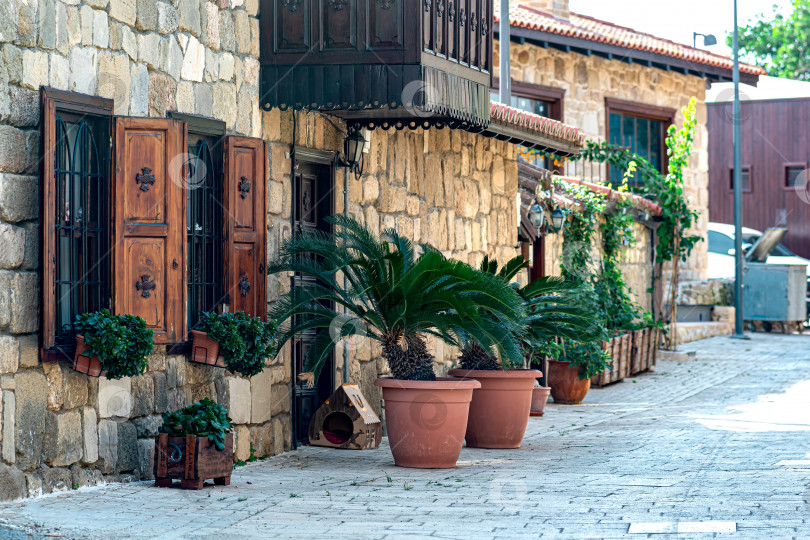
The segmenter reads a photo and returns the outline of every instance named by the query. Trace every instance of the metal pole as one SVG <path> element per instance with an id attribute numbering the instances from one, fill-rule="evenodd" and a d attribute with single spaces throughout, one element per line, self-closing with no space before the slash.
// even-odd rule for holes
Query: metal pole
<path id="1" fill-rule="evenodd" d="M 734 93 L 733 116 L 733 128 L 734 206 L 735 241 L 735 331 L 734 338 L 744 338 L 743 314 L 743 263 L 742 240 L 742 196 L 741 173 L 741 127 L 740 123 L 741 113 L 739 90 L 740 79 L 739 64 L 739 44 L 737 12 L 737 0 L 734 0 L 734 23 L 733 46 L 734 61 L 733 74 Z"/>
<path id="2" fill-rule="evenodd" d="M 350 171 L 350 167 L 344 167 L 345 172 L 344 183 L 344 214 L 347 218 L 349 215 L 349 199 Z M 349 383 L 349 340 L 344 338 L 344 348 L 343 352 L 344 366 L 344 372 L 343 383 Z M 348 278 L 344 271 L 344 290 L 348 290 L 349 286 Z M 346 317 L 344 324 L 348 323 L 349 312 L 348 307 L 344 307 L 344 313 Z"/>
<path id="3" fill-rule="evenodd" d="M 510 38 L 511 34 L 509 12 L 509 0 L 500 0 L 500 7 L 499 34 L 500 58 L 499 102 L 505 105 L 511 105 L 511 85 L 510 62 L 511 47 Z"/>

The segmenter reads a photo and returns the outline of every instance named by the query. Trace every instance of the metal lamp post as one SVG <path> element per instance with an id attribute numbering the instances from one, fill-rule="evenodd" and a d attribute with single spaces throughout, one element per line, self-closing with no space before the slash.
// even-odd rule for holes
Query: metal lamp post
<path id="1" fill-rule="evenodd" d="M 733 116 L 733 162 L 734 188 L 733 192 L 734 202 L 735 246 L 735 332 L 732 338 L 745 339 L 743 323 L 743 263 L 742 240 L 742 196 L 741 173 L 741 129 L 740 122 L 741 110 L 739 88 L 740 81 L 739 60 L 739 38 L 737 14 L 737 0 L 734 0 L 734 17 L 733 50 L 734 59 L 733 74 L 734 93 Z"/>

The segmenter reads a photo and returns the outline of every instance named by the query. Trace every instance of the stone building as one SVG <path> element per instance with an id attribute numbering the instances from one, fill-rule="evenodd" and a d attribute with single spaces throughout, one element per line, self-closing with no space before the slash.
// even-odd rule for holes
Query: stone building
<path id="1" fill-rule="evenodd" d="M 584 141 L 579 130 L 548 118 L 489 103 L 489 74 L 492 68 L 491 3 L 481 0 L 480 21 L 472 13 L 465 28 L 484 36 L 470 41 L 478 59 L 477 72 L 461 81 L 433 65 L 421 67 L 421 84 L 428 80 L 448 92 L 437 102 L 424 101 L 417 116 L 369 121 L 325 111 L 294 111 L 265 101 L 285 79 L 289 92 L 303 94 L 315 86 L 278 72 L 261 48 L 271 43 L 269 22 L 310 15 L 296 0 L 248 0 L 6 0 L 0 8 L 0 500 L 28 496 L 104 481 L 147 479 L 152 476 L 153 438 L 164 414 L 207 396 L 227 406 L 235 426 L 235 459 L 281 453 L 304 439 L 306 421 L 323 396 L 348 377 L 339 358 L 312 391 L 297 383 L 301 352 L 286 347 L 258 376 L 247 378 L 189 361 L 188 334 L 203 311 L 224 307 L 259 315 L 291 286 L 291 276 L 265 276 L 265 267 L 283 241 L 298 228 L 323 226 L 323 217 L 344 211 L 344 187 L 348 195 L 348 212 L 375 228 L 394 227 L 415 241 L 432 244 L 446 254 L 476 265 L 487 253 L 503 262 L 518 253 L 518 147 L 535 147 L 566 155 L 576 153 Z M 146 374 L 117 381 L 86 376 L 71 369 L 74 315 L 104 307 L 143 316 L 157 334 Z M 348 378 L 359 382 L 374 404 L 373 379 L 387 370 L 370 344 L 351 342 Z M 339 159 L 348 131 L 369 128 L 362 175 L 345 174 Z M 374 3 L 382 35 L 404 26 L 386 25 L 395 1 Z M 456 353 L 433 343 L 437 360 L 446 366 Z M 338 3 L 331 3 L 330 18 L 347 16 Z M 373 110 L 403 111 L 404 96 L 391 107 Z M 516 46 L 515 71 L 526 52 Z M 359 83 L 335 78 L 343 89 Z M 549 53 L 535 46 L 529 57 Z M 389 54 L 393 42 L 381 45 Z"/>
<path id="2" fill-rule="evenodd" d="M 731 59 L 676 43 L 605 21 L 569 12 L 567 0 L 524 0 L 510 5 L 512 105 L 576 125 L 590 140 L 605 141 L 627 147 L 645 157 L 665 173 L 666 149 L 663 142 L 667 126 L 682 123 L 681 110 L 693 96 L 697 99 L 697 127 L 693 156 L 686 174 L 686 194 L 700 214 L 695 231 L 705 237 L 709 220 L 707 112 L 705 102 L 705 88 L 713 82 L 731 80 L 733 65 Z M 686 281 L 707 279 L 707 242 L 699 242 L 687 263 L 681 265 L 681 280 Z M 622 174 L 599 166 L 593 171 L 589 164 L 566 165 L 565 174 L 594 181 L 614 181 Z M 741 64 L 742 81 L 754 84 L 764 72 L 761 68 Z M 495 63 L 500 63 L 496 48 Z"/>

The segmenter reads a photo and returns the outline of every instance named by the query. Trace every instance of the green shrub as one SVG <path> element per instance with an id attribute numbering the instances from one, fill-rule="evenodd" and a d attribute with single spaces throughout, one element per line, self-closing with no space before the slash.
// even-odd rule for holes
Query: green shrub
<path id="1" fill-rule="evenodd" d="M 224 450 L 226 434 L 231 431 L 231 420 L 226 409 L 208 398 L 204 399 L 178 411 L 163 414 L 163 425 L 158 429 L 162 433 L 166 433 L 174 437 L 179 436 L 194 435 L 198 437 L 206 437 L 213 442 L 218 450 Z"/>
<path id="2" fill-rule="evenodd" d="M 152 353 L 154 342 L 154 331 L 148 327 L 145 319 L 132 315 L 112 315 L 107 308 L 96 312 L 82 314 L 77 317 L 74 326 L 76 332 L 83 335 L 87 349 L 82 355 L 90 357 L 97 356 L 108 379 L 119 379 L 123 377 L 139 375 L 145 371 L 148 361 L 147 355 Z"/>
<path id="3" fill-rule="evenodd" d="M 264 322 L 258 317 L 251 318 L 243 312 L 232 313 L 204 313 L 199 325 L 199 330 L 205 332 L 213 339 L 219 343 L 221 352 L 228 370 L 249 377 L 260 373 L 264 368 L 266 358 L 272 355 L 276 343 L 275 339 L 276 325 L 273 321 Z"/>

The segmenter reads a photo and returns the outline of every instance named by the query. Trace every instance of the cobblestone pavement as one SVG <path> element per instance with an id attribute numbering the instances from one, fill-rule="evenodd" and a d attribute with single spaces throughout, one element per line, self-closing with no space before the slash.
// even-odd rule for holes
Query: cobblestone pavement
<path id="1" fill-rule="evenodd" d="M 683 351 L 697 351 L 693 361 L 660 363 L 654 371 L 606 388 L 591 390 L 583 406 L 549 406 L 545 418 L 532 418 L 521 450 L 463 449 L 457 469 L 434 471 L 396 468 L 386 445 L 375 451 L 357 452 L 307 448 L 236 469 L 230 488 L 208 486 L 201 492 L 158 489 L 147 483 L 105 485 L 0 506 L 0 523 L 40 527 L 36 531 L 74 538 L 252 538 L 256 537 L 365 538 L 438 536 L 443 538 L 522 537 L 594 538 L 645 537 L 630 531 L 681 531 L 677 538 L 810 538 L 810 336 L 757 335 L 750 341 L 715 338 L 682 346 Z M 735 532 L 705 533 L 706 528 Z M 657 539 L 675 535 L 651 534 Z"/>

